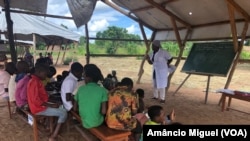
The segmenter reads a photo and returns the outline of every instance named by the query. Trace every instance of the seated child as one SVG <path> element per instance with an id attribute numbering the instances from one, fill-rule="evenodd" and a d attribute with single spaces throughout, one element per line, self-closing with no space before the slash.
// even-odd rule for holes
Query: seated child
<path id="1" fill-rule="evenodd" d="M 165 112 L 163 111 L 163 107 L 162 107 L 158 105 L 153 105 L 148 108 L 148 113 L 147 113 L 149 117 L 149 118 L 145 123 L 144 125 L 167 125 L 165 124 L 172 125 L 181 125 L 180 123 L 176 122 L 172 122 L 175 118 L 174 110 L 172 110 L 172 112 L 168 115 L 166 116 Z M 143 136 L 141 133 L 140 141 L 143 141 Z"/>
<path id="2" fill-rule="evenodd" d="M 68 71 L 64 70 L 62 73 L 62 81 L 69 75 L 70 71 Z"/>
<path id="3" fill-rule="evenodd" d="M 62 98 L 64 108 L 68 111 L 72 110 L 73 106 L 72 98 L 72 94 L 77 87 L 78 85 L 78 80 L 82 78 L 83 70 L 83 66 L 78 62 L 74 62 L 71 66 L 70 72 L 66 77 L 62 83 L 61 88 L 61 100 Z"/>
<path id="4" fill-rule="evenodd" d="M 147 125 L 165 125 L 171 123 L 175 118 L 175 114 L 173 109 L 170 114 L 166 116 L 166 115 L 164 111 L 162 106 L 157 105 L 153 105 L 148 108 L 148 112 L 149 120 L 144 124 Z"/>
<path id="5" fill-rule="evenodd" d="M 43 83 L 46 89 L 46 90 L 51 91 L 55 90 L 54 89 L 52 85 L 50 85 L 51 82 L 55 82 L 54 77 L 53 79 L 54 76 L 57 72 L 56 68 L 52 66 L 49 66 L 49 70 L 47 76 L 45 80 L 43 80 Z"/>
<path id="6" fill-rule="evenodd" d="M 109 74 L 105 77 L 107 78 L 104 78 L 103 83 L 102 82 L 103 87 L 107 89 L 109 91 L 113 89 L 114 87 L 115 89 L 115 84 L 113 80 L 112 81 L 112 76 L 113 75 Z"/>
<path id="7" fill-rule="evenodd" d="M 62 80 L 62 76 L 63 75 L 60 74 L 56 75 L 54 83 L 55 87 L 56 90 L 59 91 L 61 90 Z"/>
<path id="8" fill-rule="evenodd" d="M 140 88 L 139 87 L 136 91 L 136 92 L 138 95 L 138 100 L 139 104 L 138 102 L 138 108 L 137 113 L 144 113 L 145 105 L 143 100 L 144 98 L 144 90 Z"/>
<path id="9" fill-rule="evenodd" d="M 16 87 L 15 95 L 16 103 L 16 104 L 18 108 L 22 108 L 27 110 L 28 109 L 27 94 L 27 86 L 29 82 L 30 78 L 31 80 L 31 76 L 34 72 L 34 69 L 31 69 L 30 74 L 26 74 L 24 77 L 24 78 L 17 82 Z"/>
<path id="10" fill-rule="evenodd" d="M 115 84 L 116 86 L 118 82 L 118 80 L 116 75 L 116 71 L 114 70 L 112 70 L 112 80 Z"/>
<path id="11" fill-rule="evenodd" d="M 8 88 L 9 82 L 11 75 L 12 75 L 16 72 L 16 68 L 14 63 L 12 62 L 8 62 L 8 64 L 7 62 L 4 70 L 0 70 L 0 96 L 4 99 L 9 101 L 9 95 L 8 91 L 9 92 Z"/>
<path id="12" fill-rule="evenodd" d="M 136 92 L 138 95 L 138 108 L 136 116 L 135 114 L 136 119 L 140 122 L 141 126 L 143 126 L 143 125 L 147 120 L 148 122 L 148 117 L 146 115 L 144 109 L 145 111 L 145 105 L 143 100 L 144 96 L 144 90 L 140 88 L 139 87 L 136 91 Z"/>
<path id="13" fill-rule="evenodd" d="M 75 111 L 79 111 L 79 114 L 81 118 L 82 124 L 83 127 L 88 129 L 91 128 L 100 126 L 104 121 L 104 119 L 107 109 L 108 92 L 105 88 L 101 87 L 97 82 L 104 78 L 103 77 L 100 69 L 94 64 L 86 64 L 84 67 L 83 76 L 85 81 L 85 85 L 81 86 L 80 87 L 77 92 L 74 96 L 75 103 L 74 104 L 74 109 Z"/>
<path id="14" fill-rule="evenodd" d="M 41 63 L 37 63 L 35 66 L 35 72 L 31 77 L 27 86 L 27 93 L 28 103 L 30 110 L 32 114 L 36 115 L 53 116 L 58 117 L 57 124 L 54 131 L 53 132 L 50 136 L 49 139 L 49 141 L 54 141 L 58 134 L 62 124 L 66 121 L 67 117 L 67 113 L 65 109 L 61 108 L 59 108 L 60 105 L 56 103 L 50 103 L 48 100 L 48 94 L 45 89 L 44 84 L 43 86 L 42 80 L 46 79 L 48 72 L 49 66 L 46 64 Z"/>
<path id="15" fill-rule="evenodd" d="M 120 130 L 124 130 L 131 131 L 132 133 L 132 137 L 136 140 L 134 141 L 139 141 L 140 134 L 142 133 L 142 127 L 139 121 L 134 117 L 137 113 L 138 103 L 137 94 L 134 92 L 133 87 L 133 80 L 130 78 L 126 77 L 121 80 L 121 81 L 120 85 L 113 89 L 109 92 L 108 105 L 108 107 L 106 117 L 106 123 L 108 127 L 113 129 Z"/>

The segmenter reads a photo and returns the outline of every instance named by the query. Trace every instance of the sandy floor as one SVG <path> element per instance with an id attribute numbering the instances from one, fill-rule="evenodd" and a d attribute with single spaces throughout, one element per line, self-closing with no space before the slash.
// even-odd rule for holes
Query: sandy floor
<path id="1" fill-rule="evenodd" d="M 188 75 L 180 71 L 184 62 L 181 62 L 172 79 L 169 91 L 167 92 L 165 104 L 161 104 L 168 113 L 173 109 L 175 109 L 176 115 L 176 121 L 186 124 L 243 124 L 250 125 L 250 115 L 245 113 L 240 112 L 233 110 L 221 112 L 221 108 L 218 104 L 221 94 L 219 93 L 215 93 L 215 90 L 223 88 L 226 82 L 226 77 L 216 77 L 218 76 L 211 77 L 207 104 L 205 104 L 205 94 L 204 90 L 206 89 L 208 76 L 192 75 L 188 79 L 175 95 L 172 95 Z M 98 65 L 101 69 L 104 76 L 105 76 L 113 70 L 116 70 L 119 81 L 124 77 L 130 77 L 134 80 L 135 84 L 134 88 L 142 88 L 146 91 L 145 98 L 146 107 L 155 104 L 160 105 L 159 101 L 151 100 L 152 95 L 151 74 L 152 73 L 151 66 L 145 63 L 143 76 L 142 76 L 140 84 L 137 84 L 138 74 L 139 68 L 142 61 L 135 58 L 107 58 L 90 58 L 90 62 Z M 9 119 L 6 104 L 4 101 L 0 101 L 0 108 L 1 109 L 0 116 L 0 141 L 28 141 L 33 139 L 32 127 L 23 121 L 15 115 L 13 115 L 13 119 Z M 250 91 L 249 84 L 250 77 L 249 72 L 250 68 L 250 64 L 238 64 L 238 65 L 231 82 L 229 88 L 233 90 L 239 90 Z M 72 128 L 68 133 L 64 128 L 61 134 L 62 138 L 57 139 L 60 141 L 73 141 L 82 140 L 77 132 Z M 249 102 L 233 99 L 231 107 L 245 112 L 250 113 L 250 104 Z M 68 66 L 57 66 L 58 73 L 68 69 Z M 46 141 L 47 139 L 46 135 L 40 135 L 40 141 Z M 80 59 L 80 61 L 84 66 L 85 62 L 84 59 Z"/>

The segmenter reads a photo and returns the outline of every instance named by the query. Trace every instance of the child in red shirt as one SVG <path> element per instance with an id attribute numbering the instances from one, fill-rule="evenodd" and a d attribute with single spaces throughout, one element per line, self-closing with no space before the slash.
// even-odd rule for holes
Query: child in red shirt
<path id="1" fill-rule="evenodd" d="M 66 121 L 67 117 L 67 112 L 62 108 L 58 108 L 59 106 L 59 104 L 53 103 L 49 103 L 48 100 L 48 95 L 42 82 L 47 76 L 48 70 L 49 70 L 49 66 L 43 63 L 37 63 L 35 67 L 35 71 L 34 75 L 30 76 L 32 77 L 28 84 L 27 89 L 28 104 L 32 114 L 39 115 L 50 116 L 54 116 L 58 117 L 57 125 L 55 129 L 49 139 L 49 141 L 55 141 L 55 139 L 58 134 L 62 124 L 63 123 Z"/>

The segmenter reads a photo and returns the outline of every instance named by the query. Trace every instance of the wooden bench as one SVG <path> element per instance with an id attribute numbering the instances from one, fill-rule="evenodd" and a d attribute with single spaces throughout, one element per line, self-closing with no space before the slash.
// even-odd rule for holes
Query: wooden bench
<path id="1" fill-rule="evenodd" d="M 101 125 L 97 127 L 89 129 L 87 130 L 95 136 L 102 141 L 128 141 L 128 138 L 131 133 L 130 131 L 123 131 L 112 129 L 103 124 L 104 125 Z M 76 120 L 80 122 L 81 124 L 82 122 L 80 116 L 78 115 L 79 114 L 73 111 L 70 111 L 71 115 L 76 118 Z M 77 130 L 77 132 L 78 130 L 85 139 L 86 137 L 86 136 L 80 128 L 79 126 L 75 126 Z M 81 125 L 82 127 L 82 124 Z"/>
<path id="2" fill-rule="evenodd" d="M 53 119 L 54 121 L 53 117 L 44 116 L 40 115 L 33 115 L 30 111 L 22 109 L 23 108 L 18 108 L 18 111 L 17 112 L 19 117 L 26 122 L 32 126 L 33 128 L 34 141 L 38 141 L 39 140 L 38 137 L 38 132 L 40 131 L 38 127 L 38 122 L 40 119 L 49 118 L 50 132 L 51 134 L 53 131 Z"/>

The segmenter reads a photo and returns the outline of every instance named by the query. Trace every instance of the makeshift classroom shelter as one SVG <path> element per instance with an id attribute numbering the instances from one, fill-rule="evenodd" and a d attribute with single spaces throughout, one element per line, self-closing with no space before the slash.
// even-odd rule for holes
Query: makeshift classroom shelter
<path id="1" fill-rule="evenodd" d="M 105 3 L 131 18 L 138 22 L 140 26 L 148 52 L 150 43 L 155 39 L 173 41 L 177 41 L 180 50 L 179 55 L 175 64 L 178 67 L 187 41 L 217 41 L 215 40 L 223 41 L 232 41 L 232 45 L 234 50 L 235 55 L 232 55 L 232 64 L 229 69 L 229 75 L 224 88 L 228 88 L 232 78 L 244 44 L 245 39 L 250 37 L 250 32 L 248 29 L 250 17 L 250 1 L 244 0 L 191 0 L 187 1 L 173 0 L 142 0 L 144 1 L 136 0 L 132 1 L 116 0 L 104 0 Z M 143 28 L 144 25 L 153 31 L 150 41 L 147 40 Z M 206 92 L 205 103 L 206 103 L 209 87 L 210 78 L 213 74 L 208 74 L 203 73 L 202 75 L 208 75 L 208 80 Z M 138 82 L 140 82 L 140 79 L 143 73 L 143 67 L 144 61 L 143 61 L 140 68 Z M 183 84 L 190 75 L 196 73 L 189 72 Z M 172 73 L 169 78 L 169 82 L 173 75 Z M 223 53 L 226 50 L 220 49 Z M 219 49 L 221 46 L 217 44 Z"/>
<path id="2" fill-rule="evenodd" d="M 60 47 L 60 52 L 62 48 L 63 43 L 66 47 L 63 51 L 63 56 L 66 53 L 67 45 L 74 42 L 78 42 L 80 38 L 80 35 L 74 32 L 62 27 L 63 26 L 56 25 L 47 21 L 41 17 L 35 16 L 36 15 L 31 15 L 19 13 L 11 13 L 11 18 L 13 22 L 13 31 L 15 42 L 20 43 L 22 43 L 28 45 L 33 45 L 34 49 L 36 49 L 36 42 L 37 42 L 41 41 L 45 43 L 47 47 L 47 51 L 49 51 L 49 48 L 52 48 L 50 53 L 52 53 L 54 48 L 56 45 Z M 7 24 L 4 11 L 1 11 L 0 16 L 0 30 L 1 30 L 3 34 L 1 34 L 1 40 L 4 40 L 8 42 L 7 29 Z M 60 53 L 59 51 L 56 61 L 57 60 L 55 64 L 57 64 Z M 35 51 L 33 56 L 36 56 L 36 51 Z"/>
<path id="3" fill-rule="evenodd" d="M 186 41 L 202 41 L 229 40 L 233 42 L 233 45 L 236 56 L 230 69 L 228 78 L 224 88 L 228 88 L 239 58 L 245 39 L 250 38 L 250 33 L 248 29 L 250 17 L 250 1 L 246 0 L 190 0 L 186 1 L 182 0 L 100 0 L 104 3 L 125 15 L 138 22 L 143 36 L 143 40 L 147 49 L 146 54 L 149 52 L 151 42 L 156 39 L 167 41 L 177 41 L 180 51 L 175 64 L 176 68 L 179 65 L 185 45 Z M 95 8 L 96 0 L 88 1 L 90 0 L 77 0 L 73 1 L 67 0 L 73 18 L 77 26 L 85 25 L 87 43 L 86 48 L 87 56 L 86 58 L 88 64 L 90 55 L 88 45 L 89 39 L 97 39 L 88 36 L 88 29 L 87 22 Z M 47 1 L 42 1 L 44 2 L 38 0 L 29 2 L 40 11 L 40 15 L 55 17 L 57 16 L 46 15 Z M 18 3 L 13 2 L 9 5 L 5 3 L 6 9 L 8 11 L 8 6 L 17 8 L 21 8 L 37 12 L 36 10 L 19 2 Z M 74 17 L 79 17 L 80 15 L 74 14 L 76 10 L 84 11 L 88 11 L 86 15 L 82 15 L 86 20 L 80 24 Z M 147 38 L 144 29 L 144 27 L 151 29 L 153 33 L 150 39 Z M 138 80 L 137 83 L 139 83 L 143 72 L 144 59 L 141 64 L 138 76 Z M 103 39 L 106 40 L 119 40 L 117 39 Z M 170 81 L 173 74 L 169 77 Z M 9 12 L 14 12 L 16 11 L 10 10 Z"/>

